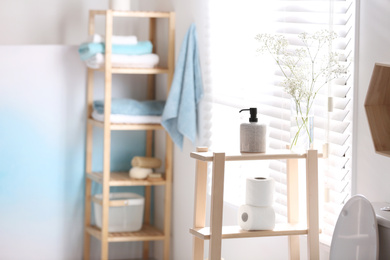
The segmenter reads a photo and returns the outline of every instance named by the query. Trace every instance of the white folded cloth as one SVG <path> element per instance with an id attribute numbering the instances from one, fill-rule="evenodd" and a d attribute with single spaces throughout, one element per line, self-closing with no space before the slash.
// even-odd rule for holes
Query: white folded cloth
<path id="1" fill-rule="evenodd" d="M 111 123 L 118 123 L 139 124 L 160 124 L 161 122 L 161 116 L 134 116 L 118 114 L 111 114 L 110 119 Z M 104 122 L 104 114 L 99 114 L 95 109 L 92 113 L 92 118 L 98 121 Z"/>
<path id="2" fill-rule="evenodd" d="M 153 68 L 158 64 L 159 60 L 159 56 L 155 54 L 133 55 L 112 54 L 111 59 L 112 67 L 127 68 Z M 104 62 L 105 58 L 103 53 L 97 53 L 89 59 L 84 61 L 87 66 L 94 69 L 98 69 L 104 66 Z"/>
<path id="3" fill-rule="evenodd" d="M 111 40 L 112 44 L 125 44 L 130 45 L 137 44 L 138 40 L 137 41 L 137 36 L 124 36 L 112 35 Z M 105 42 L 105 37 L 104 35 L 94 34 L 88 36 L 88 42 L 101 43 Z"/>

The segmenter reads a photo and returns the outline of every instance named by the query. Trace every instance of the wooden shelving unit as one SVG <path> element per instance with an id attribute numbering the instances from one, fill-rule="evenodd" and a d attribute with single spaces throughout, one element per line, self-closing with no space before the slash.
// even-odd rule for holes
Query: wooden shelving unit
<path id="1" fill-rule="evenodd" d="M 251 154 L 234 154 L 228 155 L 224 153 L 209 153 L 207 148 L 197 148 L 197 152 L 191 153 L 191 157 L 197 160 L 196 165 L 195 199 L 194 220 L 193 228 L 189 231 L 193 236 L 193 260 L 203 260 L 204 256 L 204 241 L 209 239 L 209 260 L 220 260 L 222 239 L 263 237 L 274 236 L 289 236 L 288 245 L 290 259 L 300 259 L 299 242 L 299 235 L 307 235 L 308 246 L 308 259 L 319 259 L 319 240 L 318 195 L 318 157 L 324 157 L 316 151 L 318 150 L 309 150 L 303 154 L 297 154 L 293 153 L 288 150 Z M 266 160 L 279 160 L 281 159 L 287 160 L 287 191 L 288 223 L 282 224 L 278 224 L 273 230 L 259 231 L 247 231 L 243 230 L 238 226 L 222 226 L 223 204 L 223 197 L 225 161 Z M 307 224 L 303 225 L 299 223 L 298 187 L 298 159 L 306 159 L 307 220 Z M 211 194 L 210 217 L 210 227 L 205 227 L 206 215 L 207 171 L 207 163 L 212 163 L 212 179 Z"/>
<path id="2" fill-rule="evenodd" d="M 160 241 L 164 243 L 163 256 L 164 260 L 169 260 L 170 242 L 172 185 L 172 158 L 173 144 L 168 134 L 166 134 L 165 163 L 165 172 L 161 179 L 134 180 L 129 178 L 128 172 L 110 172 L 111 131 L 127 131 L 142 130 L 146 131 L 146 156 L 153 156 L 153 131 L 165 129 L 159 124 L 114 124 L 110 122 L 111 108 L 112 74 L 147 74 L 147 97 L 151 100 L 155 98 L 155 74 L 167 74 L 167 93 L 169 93 L 174 71 L 174 54 L 175 14 L 171 12 L 144 12 L 101 10 L 90 10 L 89 15 L 89 35 L 95 34 L 95 16 L 100 15 L 105 16 L 106 25 L 105 34 L 105 64 L 103 69 L 87 69 L 87 127 L 86 150 L 85 224 L 84 247 L 84 260 L 90 259 L 90 240 L 91 236 L 101 240 L 101 259 L 108 260 L 108 242 L 143 241 L 143 259 L 149 259 L 149 241 Z M 149 19 L 149 39 L 156 49 L 156 19 L 168 19 L 168 61 L 165 67 L 145 69 L 137 68 L 116 68 L 111 66 L 111 39 L 113 28 L 113 17 L 137 17 L 143 19 Z M 109 206 L 125 206 L 125 201 L 119 200 L 109 201 L 109 195 L 112 186 L 145 186 L 145 204 L 144 221 L 141 231 L 108 233 Z M 162 231 L 151 225 L 151 190 L 153 186 L 165 186 L 164 211 L 164 226 Z M 92 119 L 93 105 L 93 80 L 95 72 L 103 72 L 105 77 L 104 100 L 104 121 L 102 122 Z M 99 127 L 103 129 L 103 172 L 92 172 L 92 155 L 93 127 Z M 91 225 L 91 201 L 102 205 L 102 229 Z M 91 195 L 92 181 L 102 184 L 103 189 L 102 193 L 103 199 L 93 199 Z"/>

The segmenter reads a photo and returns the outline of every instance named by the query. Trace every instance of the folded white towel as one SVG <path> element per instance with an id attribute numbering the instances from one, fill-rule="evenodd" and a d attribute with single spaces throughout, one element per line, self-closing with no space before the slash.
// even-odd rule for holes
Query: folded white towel
<path id="1" fill-rule="evenodd" d="M 138 40 L 137 41 L 137 36 L 124 36 L 112 35 L 111 40 L 113 45 L 114 44 L 126 44 L 130 45 L 137 44 Z M 88 42 L 100 43 L 104 43 L 105 41 L 105 36 L 97 34 L 93 34 L 88 36 Z"/>
<path id="2" fill-rule="evenodd" d="M 133 55 L 112 54 L 111 59 L 112 67 L 127 68 L 153 68 L 158 64 L 159 60 L 159 56 L 155 54 Z M 104 66 L 104 62 L 105 58 L 103 53 L 97 53 L 89 59 L 84 61 L 87 66 L 94 69 L 98 69 Z"/>
<path id="3" fill-rule="evenodd" d="M 130 178 L 139 179 L 143 179 L 147 178 L 149 174 L 153 173 L 153 170 L 150 168 L 149 168 L 134 167 L 130 169 L 129 174 Z"/>
<path id="4" fill-rule="evenodd" d="M 116 123 L 121 124 L 119 123 L 130 124 L 160 124 L 161 122 L 161 116 L 134 116 L 118 114 L 111 114 L 110 119 L 111 123 Z M 95 109 L 92 113 L 92 118 L 98 121 L 104 122 L 104 114 L 99 114 Z"/>

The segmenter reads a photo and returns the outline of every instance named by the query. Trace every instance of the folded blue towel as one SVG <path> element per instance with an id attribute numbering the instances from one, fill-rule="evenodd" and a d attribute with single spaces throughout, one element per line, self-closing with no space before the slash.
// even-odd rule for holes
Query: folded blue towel
<path id="1" fill-rule="evenodd" d="M 112 53 L 115 54 L 138 55 L 148 54 L 152 53 L 153 47 L 152 43 L 149 41 L 142 41 L 132 45 L 113 44 L 112 47 Z M 82 60 L 86 60 L 98 53 L 104 53 L 105 51 L 105 44 L 103 43 L 85 43 L 80 45 L 79 50 L 80 57 Z"/>
<path id="2" fill-rule="evenodd" d="M 165 105 L 165 101 L 151 100 L 144 101 L 140 101 L 132 99 L 112 99 L 111 108 L 111 114 L 134 115 L 141 115 L 143 116 L 148 115 L 158 116 L 162 114 Z M 94 110 L 100 114 L 104 114 L 104 100 L 98 100 L 93 102 L 93 106 Z"/>
<path id="3" fill-rule="evenodd" d="M 176 64 L 174 76 L 171 88 L 164 110 L 162 117 L 162 125 L 170 135 L 175 144 L 179 146 L 182 150 L 183 144 L 183 137 L 185 136 L 195 144 L 197 133 L 197 106 L 203 94 L 203 90 L 197 44 L 196 27 L 192 23 L 185 37 L 181 47 L 177 63 Z"/>

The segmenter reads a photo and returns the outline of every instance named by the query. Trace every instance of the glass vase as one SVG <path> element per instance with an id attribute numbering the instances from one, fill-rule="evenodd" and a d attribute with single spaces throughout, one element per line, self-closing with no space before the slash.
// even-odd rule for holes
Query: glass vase
<path id="1" fill-rule="evenodd" d="M 293 99 L 291 101 L 291 115 L 290 138 L 290 149 L 295 152 L 299 153 L 303 153 L 310 149 L 313 149 L 314 133 L 314 109 L 307 102 L 303 101 L 297 101 Z"/>

